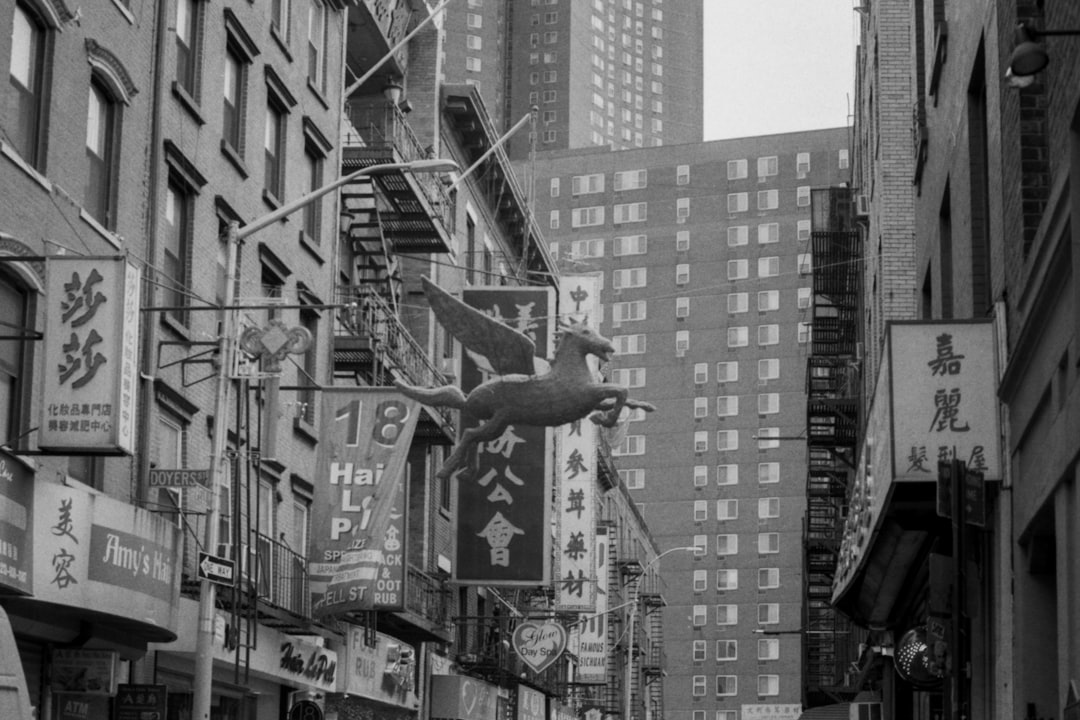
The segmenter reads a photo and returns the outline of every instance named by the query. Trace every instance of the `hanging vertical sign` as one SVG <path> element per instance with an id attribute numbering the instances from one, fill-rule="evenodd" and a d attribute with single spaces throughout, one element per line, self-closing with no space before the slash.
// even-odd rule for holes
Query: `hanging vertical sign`
<path id="1" fill-rule="evenodd" d="M 595 560 L 597 482 L 596 468 L 597 425 L 586 417 L 572 423 L 556 428 L 556 475 L 558 504 L 556 508 L 557 528 L 556 534 L 557 550 L 555 555 L 557 583 L 556 609 L 560 611 L 594 611 L 596 604 L 596 583 Z M 560 287 L 560 320 L 565 323 L 598 324 L 599 304 L 599 277 L 594 275 L 565 276 Z M 598 358 L 589 355 L 590 368 L 598 368 Z"/>
<path id="2" fill-rule="evenodd" d="M 595 571 L 597 582 L 596 612 L 577 625 L 577 666 L 575 682 L 581 684 L 605 684 L 608 680 L 607 676 L 608 586 L 608 549 L 609 539 L 605 529 L 601 529 L 596 532 Z"/>
<path id="3" fill-rule="evenodd" d="M 0 450 L 0 588 L 22 594 L 30 594 L 33 590 L 32 554 L 33 540 L 33 496 L 34 486 L 33 473 L 18 459 Z"/>
<path id="4" fill-rule="evenodd" d="M 458 477 L 457 561 L 454 565 L 456 582 L 470 584 L 513 585 L 536 585 L 550 582 L 551 431 L 547 427 L 509 426 L 499 439 L 478 444 L 479 469 L 474 473 L 462 473 Z M 551 354 L 555 297 L 550 288 L 496 288 L 469 288 L 462 294 L 465 303 L 529 336 L 535 343 L 537 356 L 545 358 Z M 462 389 L 467 393 L 488 378 L 467 356 L 462 362 Z M 478 420 L 462 412 L 462 430 L 478 425 Z M 520 373 L 532 374 L 535 368 L 519 368 Z"/>
<path id="5" fill-rule="evenodd" d="M 318 617 L 362 610 L 399 610 L 404 608 L 406 514 L 405 471 L 408 453 L 420 410 L 419 405 L 391 388 L 324 388 L 317 471 L 312 510 L 312 549 L 309 573 L 314 615 Z"/>
<path id="6" fill-rule="evenodd" d="M 46 360 L 42 381 L 42 398 L 38 445 L 40 449 L 54 453 L 105 454 L 133 454 L 137 376 L 139 270 L 120 256 L 100 257 L 72 257 L 49 258 L 46 268 L 45 325 L 43 356 Z"/>

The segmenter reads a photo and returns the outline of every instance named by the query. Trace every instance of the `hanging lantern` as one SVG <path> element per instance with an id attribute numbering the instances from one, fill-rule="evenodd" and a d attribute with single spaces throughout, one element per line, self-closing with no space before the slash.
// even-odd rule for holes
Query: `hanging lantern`
<path id="1" fill-rule="evenodd" d="M 942 641 L 929 642 L 925 626 L 919 626 L 908 631 L 901 637 L 895 649 L 894 664 L 899 675 L 910 684 L 919 689 L 935 689 L 940 686 L 947 673 L 948 650 L 946 644 Z"/>

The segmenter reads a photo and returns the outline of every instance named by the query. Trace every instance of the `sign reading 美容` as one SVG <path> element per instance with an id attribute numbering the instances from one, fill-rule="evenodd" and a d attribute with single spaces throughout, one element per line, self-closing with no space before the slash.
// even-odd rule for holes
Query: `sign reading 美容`
<path id="1" fill-rule="evenodd" d="M 121 257 L 70 257 L 50 258 L 47 265 L 45 302 L 46 314 L 43 354 L 47 361 L 42 377 L 43 394 L 38 442 L 42 450 L 59 453 L 100 454 L 131 454 L 134 450 L 134 433 L 137 380 L 139 270 Z"/>

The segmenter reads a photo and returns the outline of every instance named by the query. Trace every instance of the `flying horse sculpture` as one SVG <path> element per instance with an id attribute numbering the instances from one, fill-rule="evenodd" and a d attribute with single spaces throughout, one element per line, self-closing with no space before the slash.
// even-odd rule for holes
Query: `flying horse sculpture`
<path id="1" fill-rule="evenodd" d="M 496 376 L 477 386 L 467 395 L 454 385 L 421 389 L 397 381 L 396 386 L 406 395 L 426 405 L 461 410 L 482 422 L 463 431 L 455 449 L 437 473 L 438 478 L 447 479 L 467 464 L 475 471 L 477 464 L 476 444 L 498 439 L 510 425 L 559 426 L 591 416 L 592 421 L 609 428 L 615 426 L 624 407 L 654 411 L 654 406 L 646 402 L 629 398 L 627 388 L 598 381 L 587 364 L 587 355 L 594 355 L 606 361 L 616 352 L 611 342 L 584 324 L 572 323 L 560 327 L 556 352 L 548 370 L 536 365 L 547 364 L 535 356 L 535 343 L 525 335 L 455 298 L 423 277 L 424 291 L 437 318 L 462 344 L 482 368 L 486 359 Z"/>

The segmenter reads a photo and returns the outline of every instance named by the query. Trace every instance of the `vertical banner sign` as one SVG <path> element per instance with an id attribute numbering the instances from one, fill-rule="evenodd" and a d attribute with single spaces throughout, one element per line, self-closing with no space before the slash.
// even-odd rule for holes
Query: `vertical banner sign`
<path id="1" fill-rule="evenodd" d="M 596 460 L 597 425 L 586 418 L 555 429 L 556 440 L 557 524 L 555 557 L 557 582 L 556 611 L 594 611 L 596 604 L 595 556 L 597 482 L 595 466 Z M 561 321 L 587 324 L 598 328 L 599 294 L 599 277 L 594 275 L 564 276 L 561 284 L 559 308 Z M 590 355 L 590 367 L 597 368 L 598 360 Z"/>
<path id="2" fill-rule="evenodd" d="M 475 475 L 467 471 L 458 474 L 458 504 L 456 582 L 510 586 L 546 584 L 550 582 L 551 430 L 543 427 L 510 426 L 499 439 L 478 445 L 479 468 Z M 550 288 L 469 288 L 463 292 L 463 301 L 534 339 L 537 357 L 547 358 L 551 356 L 554 325 L 554 295 Z M 466 393 L 487 379 L 467 356 L 462 363 L 462 388 Z M 462 413 L 462 430 L 479 424 L 476 419 Z M 531 374 L 534 368 L 521 368 L 519 372 Z"/>
<path id="3" fill-rule="evenodd" d="M 608 547 L 609 539 L 605 529 L 596 532 L 595 573 L 597 580 L 596 612 L 586 620 L 578 624 L 577 667 L 575 682 L 581 684 L 607 684 L 607 679 L 608 579 Z"/>
<path id="4" fill-rule="evenodd" d="M 1001 479 L 994 329 L 989 321 L 941 323 L 914 323 L 894 322 L 889 325 L 889 348 L 893 382 L 894 475 L 897 481 L 937 481 L 938 461 L 964 460 L 968 469 L 993 480 Z"/>
<path id="5" fill-rule="evenodd" d="M 38 445 L 43 450 L 60 453 L 105 454 L 129 454 L 133 453 L 137 375 L 139 270 L 121 257 L 63 257 L 49 259 L 46 270 L 46 330 L 44 340 L 45 367 Z"/>
<path id="6" fill-rule="evenodd" d="M 361 610 L 399 610 L 404 608 L 406 513 L 407 499 L 404 476 L 408 453 L 420 410 L 419 405 L 391 388 L 324 388 L 323 411 L 312 516 L 312 562 L 309 567 L 314 616 L 326 616 Z"/>
<path id="7" fill-rule="evenodd" d="M 33 474 L 20 460 L 0 450 L 0 588 L 22 594 L 30 594 L 33 590 L 32 556 L 33 538 L 32 524 L 33 512 Z"/>

